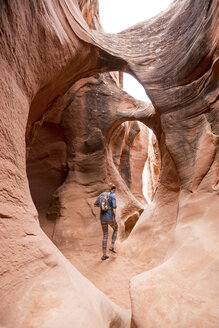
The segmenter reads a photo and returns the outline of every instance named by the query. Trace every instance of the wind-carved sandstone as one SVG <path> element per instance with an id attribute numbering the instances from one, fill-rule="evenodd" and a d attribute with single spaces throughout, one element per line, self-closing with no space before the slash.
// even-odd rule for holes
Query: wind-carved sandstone
<path id="1" fill-rule="evenodd" d="M 54 104 L 52 104 L 48 113 L 43 116 L 43 125 L 38 127 L 28 158 L 27 168 L 32 196 L 40 214 L 39 218 L 43 229 L 59 248 L 87 244 L 87 239 L 96 241 L 96 235 L 102 235 L 99 222 L 99 213 L 93 210 L 93 203 L 98 194 L 105 189 L 108 181 L 114 181 L 118 187 L 117 194 L 120 205 L 118 211 L 119 235 L 122 240 L 127 237 L 143 211 L 146 201 L 142 193 L 142 172 L 148 153 L 147 145 L 148 139 L 148 128 L 144 125 L 140 126 L 140 121 L 129 122 L 129 126 L 125 121 L 145 118 L 149 113 L 154 111 L 153 106 L 136 100 L 120 89 L 121 77 L 118 73 L 97 74 L 93 77 L 82 79 L 71 88 L 63 97 L 59 97 Z M 95 27 L 100 28 L 97 14 L 95 22 L 88 15 L 86 9 L 88 5 L 90 15 L 98 8 L 96 4 L 84 3 L 79 6 L 93 29 Z M 123 128 L 125 135 L 121 138 L 122 143 L 117 141 L 115 131 Z M 47 198 L 40 192 L 43 188 L 47 191 Z M 56 141 L 58 128 L 62 135 Z M 65 182 L 61 183 L 60 176 L 65 176 Z M 138 153 L 139 160 L 135 157 Z M 59 187 L 54 194 L 52 192 Z M 125 152 L 127 155 L 124 162 Z M 126 146 L 130 148 L 125 151 Z"/>
<path id="2" fill-rule="evenodd" d="M 123 233 L 119 247 L 120 256 L 132 256 L 143 260 L 147 266 L 146 271 L 131 279 L 130 287 L 131 305 L 131 327 L 217 327 L 219 323 L 218 310 L 218 236 L 218 132 L 218 2 L 214 0 L 201 1 L 185 0 L 175 1 L 167 11 L 148 21 L 136 25 L 121 33 L 108 35 L 101 30 L 91 30 L 85 22 L 76 1 L 27 1 L 14 7 L 12 1 L 3 3 L 0 13 L 1 72 L 0 76 L 1 96 L 1 153 L 0 172 L 1 176 L 0 199 L 1 291 L 0 324 L 6 327 L 58 327 L 63 324 L 68 328 L 77 323 L 77 327 L 130 327 L 130 313 L 116 305 L 77 271 L 41 230 L 30 194 L 26 172 L 25 132 L 29 154 L 33 160 L 33 147 L 39 150 L 40 140 L 52 140 L 60 155 L 54 154 L 54 161 L 49 163 L 54 148 L 49 147 L 43 155 L 48 157 L 48 167 L 52 166 L 57 172 L 47 190 L 50 195 L 64 182 L 58 190 L 58 220 L 49 222 L 45 215 L 45 203 L 39 204 L 43 209 L 42 224 L 46 232 L 59 247 L 80 245 L 80 234 L 72 237 L 72 221 L 67 216 L 74 206 L 75 232 L 84 229 L 87 236 L 94 236 L 94 230 L 99 229 L 97 219 L 87 227 L 86 217 L 96 217 L 93 213 L 92 201 L 103 186 L 103 182 L 110 179 L 119 184 L 118 198 L 119 202 L 120 228 Z M 113 161 L 112 133 L 124 121 L 140 121 L 152 129 L 156 136 L 160 151 L 161 165 L 159 182 L 152 203 L 144 210 L 143 205 L 133 195 L 125 182 L 121 184 L 121 177 Z M 108 74 L 89 78 L 92 85 L 92 95 L 86 85 L 89 76 L 100 73 L 120 70 L 133 74 L 145 88 L 154 106 L 136 102 L 116 86 Z M 80 115 L 88 120 L 89 102 L 82 107 L 83 99 L 92 99 L 91 106 L 105 97 L 94 97 L 93 90 L 98 88 L 100 83 L 107 90 L 107 103 L 112 105 L 98 120 L 101 126 L 94 126 L 96 112 L 92 110 L 91 127 L 80 127 Z M 125 235 L 126 209 L 130 216 L 143 212 L 131 232 Z M 95 9 L 97 1 L 78 2 L 84 15 L 88 8 Z M 71 94 L 75 97 L 73 106 L 63 107 Z M 30 176 L 34 178 L 34 163 L 28 163 Z M 97 165 L 101 174 L 101 182 L 94 178 Z M 77 203 L 77 195 L 84 196 L 84 204 Z M 86 136 L 82 141 L 77 139 L 80 134 Z M 109 91 L 113 91 L 113 84 L 116 91 L 109 97 Z M 86 167 L 85 158 L 89 158 L 89 167 Z M 78 101 L 81 111 L 76 114 Z"/>
<path id="3" fill-rule="evenodd" d="M 59 247 L 73 244 L 77 246 L 79 241 L 86 244 L 88 237 L 89 241 L 97 235 L 96 231 L 100 229 L 98 215 L 93 212 L 93 203 L 95 198 L 106 186 L 108 181 L 114 181 L 118 186 L 118 196 L 120 204 L 118 216 L 120 225 L 120 235 L 124 237 L 127 233 L 131 220 L 133 227 L 144 207 L 133 196 L 118 172 L 114 164 L 115 155 L 112 147 L 111 135 L 106 133 L 115 126 L 128 119 L 134 120 L 139 111 L 144 114 L 144 107 L 154 108 L 151 105 L 136 101 L 118 87 L 113 75 L 103 74 L 88 79 L 84 79 L 74 85 L 64 97 L 65 99 L 58 101 L 54 109 L 44 119 L 44 123 L 38 132 L 38 136 L 32 145 L 27 165 L 30 186 L 35 203 L 39 205 L 41 225 L 51 238 Z M 46 206 L 41 206 L 40 202 L 49 203 L 39 191 L 39 184 L 47 190 L 47 195 L 51 195 L 54 190 L 51 185 L 60 186 L 54 194 L 49 209 L 46 215 Z M 141 161 L 142 168 L 137 175 L 141 185 L 141 177 L 146 153 Z M 63 168 L 68 172 L 65 181 L 61 186 L 60 175 L 64 176 Z M 133 142 L 140 130 L 133 132 Z M 56 113 L 59 102 L 61 117 Z M 57 124 L 62 134 L 58 139 Z M 143 202 L 143 194 L 139 192 L 140 197 Z M 50 132 L 50 140 L 46 135 Z M 38 175 L 35 169 L 38 165 Z M 51 153 L 54 148 L 56 153 Z M 148 140 L 145 135 L 145 143 Z M 87 238 L 84 238 L 85 230 Z M 125 166 L 127 171 L 129 167 Z"/>

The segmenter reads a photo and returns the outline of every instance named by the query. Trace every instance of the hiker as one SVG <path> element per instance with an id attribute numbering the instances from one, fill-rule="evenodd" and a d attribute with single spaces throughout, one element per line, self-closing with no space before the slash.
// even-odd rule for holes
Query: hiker
<path id="1" fill-rule="evenodd" d="M 115 196 L 116 186 L 110 182 L 109 186 L 108 191 L 101 193 L 98 197 L 94 204 L 94 206 L 99 206 L 101 211 L 100 210 L 101 227 L 102 225 L 103 234 L 102 247 L 103 251 L 103 255 L 100 260 L 105 260 L 109 258 L 109 257 L 106 252 L 107 247 L 108 231 L 108 225 L 112 226 L 113 231 L 111 245 L 109 249 L 112 252 L 116 254 L 117 253 L 114 248 L 115 241 L 117 236 L 118 228 L 118 223 L 117 225 L 115 214 L 116 216 L 116 194 Z"/>

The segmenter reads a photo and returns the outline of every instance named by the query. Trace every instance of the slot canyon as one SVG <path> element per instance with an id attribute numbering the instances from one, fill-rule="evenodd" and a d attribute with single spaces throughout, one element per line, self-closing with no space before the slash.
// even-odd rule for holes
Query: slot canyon
<path id="1" fill-rule="evenodd" d="M 0 101 L 1 105 L 0 132 L 0 328 L 219 328 L 219 135 L 218 74 L 219 0 L 176 0 L 165 10 L 154 17 L 117 33 L 106 33 L 101 25 L 98 0 L 1 0 L 0 5 Z M 108 260 L 102 262 L 102 234 L 99 209 L 93 205 L 99 194 L 105 190 L 110 182 L 116 185 L 118 235 L 116 242 L 117 254 L 111 254 Z M 123 90 L 123 73 L 129 73 L 143 86 L 151 102 L 137 100 Z M 143 193 L 145 162 L 147 171 L 147 198 Z"/>

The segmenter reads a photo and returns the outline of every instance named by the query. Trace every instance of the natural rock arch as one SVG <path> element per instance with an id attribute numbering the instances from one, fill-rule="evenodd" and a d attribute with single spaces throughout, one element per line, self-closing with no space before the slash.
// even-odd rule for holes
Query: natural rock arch
<path id="1" fill-rule="evenodd" d="M 51 175 L 55 167 L 59 166 L 59 173 L 57 177 L 56 187 L 59 187 L 54 195 L 47 215 L 48 221 L 45 217 L 45 205 L 44 209 L 44 220 L 41 216 L 41 224 L 55 243 L 60 246 L 69 245 L 76 242 L 87 229 L 98 229 L 89 223 L 93 216 L 93 205 L 94 199 L 100 191 L 105 189 L 107 182 L 114 181 L 117 185 L 121 205 L 118 216 L 121 220 L 120 234 L 124 236 L 124 222 L 132 218 L 137 220 L 144 207 L 135 199 L 113 163 L 113 155 L 110 143 L 112 132 L 123 122 L 141 117 L 145 118 L 147 114 L 146 110 L 154 111 L 152 105 L 137 101 L 117 87 L 117 81 L 113 74 L 104 74 L 81 80 L 73 86 L 63 98 L 58 100 L 55 106 L 44 119 L 44 123 L 39 132 L 39 142 L 37 138 L 31 149 L 27 167 L 29 173 L 31 190 L 36 199 L 36 205 L 43 198 L 41 193 L 33 190 L 40 187 L 39 184 L 44 185 L 49 195 L 50 183 L 43 174 L 41 178 L 42 168 L 48 165 L 47 174 Z M 37 159 L 41 168 L 38 172 L 38 179 L 34 174 Z M 63 170 L 68 170 L 65 182 L 61 185 L 60 175 L 65 176 Z M 57 147 L 55 151 L 59 157 L 60 164 L 51 152 L 53 147 Z M 142 179 L 144 160 L 142 158 L 142 168 L 139 172 L 138 179 Z M 52 138 L 46 137 L 48 130 L 56 135 Z M 59 127 L 63 135 L 61 139 L 57 133 Z M 143 198 L 140 182 L 139 194 Z M 56 225 L 52 228 L 48 226 L 52 225 L 51 220 Z M 43 163 L 42 157 L 47 158 Z M 54 157 L 54 164 L 50 163 Z M 93 239 L 92 232 L 89 238 Z M 54 176 L 52 183 L 56 181 Z M 46 144 L 48 138 L 48 145 Z"/>
<path id="2" fill-rule="evenodd" d="M 1 325 L 14 327 L 44 325 L 57 327 L 64 322 L 67 328 L 75 322 L 82 326 L 101 327 L 112 325 L 120 327 L 128 325 L 128 314 L 112 303 L 72 267 L 42 232 L 37 221 L 37 214 L 30 197 L 25 165 L 25 134 L 27 121 L 27 139 L 30 143 L 34 135 L 33 126 L 50 107 L 56 98 L 81 78 L 106 71 L 121 70 L 129 72 L 135 76 L 147 90 L 156 111 L 150 119 L 160 144 L 162 163 L 160 182 L 153 204 L 141 217 L 126 242 L 131 253 L 138 246 L 143 250 L 142 256 L 148 256 L 148 264 L 152 269 L 132 279 L 130 288 L 132 304 L 132 327 L 167 327 L 170 323 L 179 327 L 198 326 L 214 327 L 218 325 L 216 282 L 216 268 L 218 264 L 217 230 L 218 196 L 218 124 L 217 81 L 218 61 L 217 55 L 218 39 L 218 1 L 179 0 L 174 2 L 170 9 L 153 19 L 135 26 L 116 35 L 108 35 L 99 31 L 91 31 L 85 23 L 75 1 L 38 2 L 28 1 L 16 4 L 11 0 L 2 4 L 0 13 L 1 72 L 0 78 L 2 111 L 1 122 L 1 189 L 0 193 L 1 203 L 0 219 L 1 223 Z M 72 312 L 72 304 L 83 311 L 82 317 L 77 310 Z M 95 301 L 95 310 L 89 306 L 91 299 Z M 201 155 L 207 150 L 203 161 Z M 105 312 L 101 311 L 103 302 Z"/>

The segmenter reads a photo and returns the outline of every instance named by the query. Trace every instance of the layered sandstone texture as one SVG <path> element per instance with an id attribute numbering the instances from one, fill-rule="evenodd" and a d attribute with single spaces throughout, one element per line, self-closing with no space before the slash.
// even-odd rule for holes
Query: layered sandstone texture
<path id="1" fill-rule="evenodd" d="M 1 48 L 1 72 L 0 76 L 1 94 L 1 180 L 0 209 L 1 239 L 1 284 L 0 325 L 6 327 L 72 327 L 76 325 L 80 327 L 128 327 L 130 322 L 130 312 L 121 308 L 114 303 L 76 270 L 47 237 L 40 227 L 38 215 L 42 218 L 42 226 L 48 234 L 54 232 L 53 222 L 47 225 L 45 219 L 46 206 L 51 195 L 65 179 L 67 174 L 66 160 L 67 156 L 67 146 L 62 128 L 58 125 L 59 113 L 59 96 L 63 95 L 77 80 L 103 70 L 103 63 L 99 63 L 99 50 L 92 45 L 87 26 L 82 17 L 77 2 L 26 1 L 15 5 L 14 1 L 2 3 L 0 12 Z M 38 214 L 31 198 L 26 169 L 26 156 L 28 157 L 29 177 L 32 183 L 32 195 L 36 206 L 40 210 Z M 38 181 L 39 171 L 42 179 Z M 40 144 L 45 144 L 44 150 Z M 57 107 L 57 111 L 50 110 Z M 53 117 L 47 119 L 48 114 Z"/>
<path id="2" fill-rule="evenodd" d="M 219 324 L 218 253 L 219 174 L 218 69 L 218 16 L 219 6 L 217 0 L 177 0 L 164 12 L 152 19 L 134 26 L 118 34 L 107 35 L 99 25 L 97 1 L 33 0 L 16 3 L 10 0 L 2 3 L 0 10 L 0 54 L 1 58 L 0 91 L 1 110 L 0 185 L 0 290 L 1 294 L 0 325 L 6 327 L 75 327 L 164 327 L 203 327 L 216 328 Z M 131 322 L 129 311 L 117 305 L 74 268 L 64 255 L 73 250 L 89 248 L 97 243 L 97 235 L 101 233 L 97 213 L 93 207 L 93 202 L 109 180 L 118 185 L 118 217 L 120 230 L 118 248 L 121 257 L 139 260 L 145 265 L 140 274 L 132 278 L 130 284 Z M 137 101 L 122 91 L 117 74 L 103 73 L 120 70 L 132 74 L 145 88 L 153 105 Z M 151 128 L 156 136 L 153 145 L 155 155 L 150 157 L 151 191 L 152 203 L 148 206 L 143 198 L 141 177 L 144 162 L 150 156 L 148 132 L 145 126 Z M 113 262 L 104 263 L 104 272 L 109 272 Z M 100 269 L 93 265 L 94 274 Z"/>

